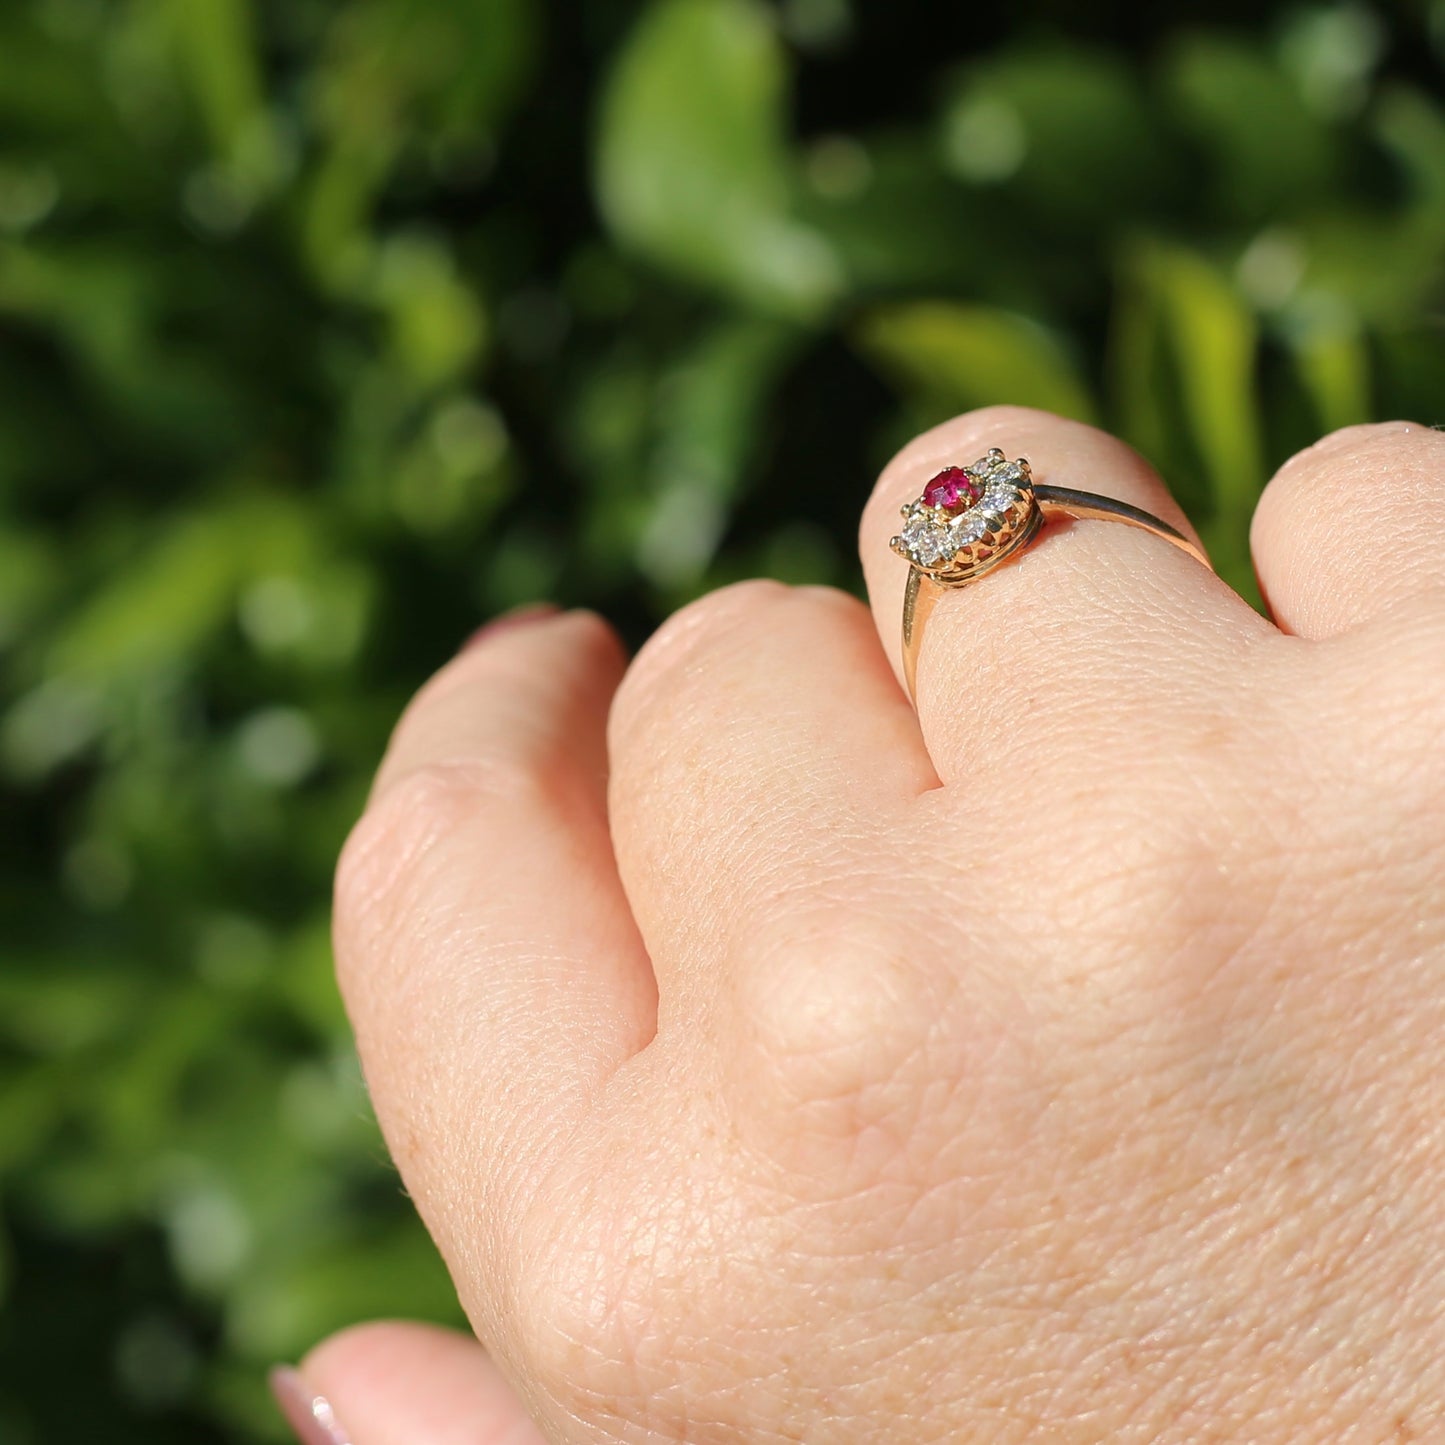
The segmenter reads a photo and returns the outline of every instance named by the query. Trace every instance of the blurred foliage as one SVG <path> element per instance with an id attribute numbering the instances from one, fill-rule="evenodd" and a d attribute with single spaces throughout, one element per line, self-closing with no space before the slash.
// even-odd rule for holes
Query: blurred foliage
<path id="1" fill-rule="evenodd" d="M 566 7 L 494 0 L 12 0 L 0 9 L 0 1263 L 0 1440 L 9 1445 L 280 1439 L 259 1383 L 261 1367 L 371 1312 L 455 1318 L 449 1286 L 386 1163 L 365 1102 L 328 970 L 328 873 L 394 715 L 415 686 L 485 614 L 542 595 L 603 608 L 635 639 L 687 596 L 748 572 L 855 585 L 852 529 L 876 467 L 910 432 L 958 410 L 1003 399 L 1048 406 L 1122 431 L 1172 478 L 1233 583 L 1249 590 L 1246 521 L 1267 470 L 1324 429 L 1386 413 L 1438 420 L 1445 286 L 1445 3 L 1372 10 L 1353 3 L 1072 7 L 1035 0 L 987 11 L 907 0 L 578 0 Z"/>

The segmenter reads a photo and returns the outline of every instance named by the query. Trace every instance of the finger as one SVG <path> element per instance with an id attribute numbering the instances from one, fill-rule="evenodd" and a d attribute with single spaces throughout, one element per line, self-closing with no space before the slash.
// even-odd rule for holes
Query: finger
<path id="1" fill-rule="evenodd" d="M 297 1371 L 276 1371 L 272 1384 L 282 1411 L 303 1445 L 544 1445 L 544 1438 L 484 1349 L 473 1338 L 429 1325 L 399 1322 L 361 1324 L 332 1337 L 310 1352 Z"/>
<path id="2" fill-rule="evenodd" d="M 1103 521 L 1052 523 L 1022 556 L 968 586 L 946 590 L 928 621 L 918 664 L 918 715 L 934 763 L 945 782 L 961 777 L 987 756 L 996 767 L 1042 765 L 1044 738 L 1067 738 L 1075 758 L 1120 745 L 1121 719 L 1184 714 L 1236 667 L 1239 647 L 1272 629 L 1208 569 L 1177 547 L 1142 530 Z M 969 413 L 923 434 L 887 466 L 864 513 L 859 544 L 876 623 L 892 663 L 901 676 L 901 609 L 909 566 L 888 548 L 902 504 L 917 497 L 930 477 L 946 465 L 969 464 L 993 446 L 1030 460 L 1037 481 L 1116 498 L 1142 508 L 1193 537 L 1188 521 L 1149 464 L 1121 441 L 1086 425 L 1030 409 L 1004 405 Z"/>
<path id="3" fill-rule="evenodd" d="M 1251 544 L 1262 591 L 1278 626 L 1300 636 L 1317 638 L 1336 634 L 1412 598 L 1433 592 L 1445 603 L 1441 566 L 1445 545 L 1445 436 L 1427 426 L 1399 421 L 1350 427 L 1334 432 L 1288 461 L 1267 486 L 1253 519 Z"/>
<path id="4" fill-rule="evenodd" d="M 825 898 L 829 907 L 864 883 L 881 831 L 923 790 L 937 785 L 911 709 L 888 668 L 866 607 L 833 589 L 750 582 L 716 592 L 673 617 L 636 659 L 614 705 L 610 735 L 613 775 L 611 814 L 620 868 L 664 995 L 714 983 L 717 970 L 708 965 L 765 916 L 775 921 L 800 896 Z"/>
<path id="5" fill-rule="evenodd" d="M 530 1181 L 618 1066 L 645 1045 L 654 1027 L 655 984 L 618 880 L 606 820 L 605 719 L 625 659 L 612 632 L 591 614 L 567 614 L 517 625 L 465 651 L 424 688 L 396 729 L 370 803 L 347 845 L 338 873 L 335 937 L 339 976 L 379 1120 L 404 1179 L 443 1251 L 505 1288 L 506 1232 L 518 1223 Z"/>

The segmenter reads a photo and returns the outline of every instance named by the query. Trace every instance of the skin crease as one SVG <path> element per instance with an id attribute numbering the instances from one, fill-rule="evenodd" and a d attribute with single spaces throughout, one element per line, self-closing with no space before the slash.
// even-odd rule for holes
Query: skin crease
<path id="1" fill-rule="evenodd" d="M 1445 437 L 1407 422 L 1337 432 L 1284 467 L 1261 501 L 1252 541 L 1272 623 L 1158 537 L 1099 522 L 1054 527 L 1021 560 L 942 600 L 928 627 L 915 716 L 896 680 L 904 565 L 886 549 L 899 509 L 937 469 L 1000 445 L 1048 481 L 1119 496 L 1184 525 L 1144 461 L 1102 432 L 1021 408 L 988 408 L 934 429 L 894 458 L 865 511 L 860 538 L 872 609 L 829 590 L 749 582 L 700 600 L 669 621 L 628 667 L 609 628 L 588 614 L 546 615 L 483 637 L 431 682 L 403 719 L 338 874 L 338 971 L 379 1118 L 404 1182 L 448 1262 L 478 1339 L 428 1348 L 411 1326 L 370 1326 L 326 1342 L 301 1367 L 361 1445 L 840 1442 L 1364 1442 L 1445 1439 L 1445 771 Z M 380 1377 L 370 1363 L 394 1341 L 415 1367 Z M 1353 535 L 1349 501 L 1364 484 L 1372 496 L 1369 529 Z"/>

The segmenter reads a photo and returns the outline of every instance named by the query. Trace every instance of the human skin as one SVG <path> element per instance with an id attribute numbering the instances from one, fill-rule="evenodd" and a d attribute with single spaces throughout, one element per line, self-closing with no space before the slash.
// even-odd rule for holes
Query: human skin
<path id="1" fill-rule="evenodd" d="M 999 446 L 1050 482 L 1120 497 L 1187 528 L 1167 490 L 1137 454 L 1099 431 L 1024 408 L 989 408 L 927 432 L 889 464 L 862 518 L 861 544 L 872 609 L 835 591 L 752 582 L 713 593 L 670 619 L 629 666 L 611 630 L 592 614 L 544 615 L 480 638 L 427 685 L 402 720 L 338 873 L 338 972 L 378 1117 L 401 1176 L 448 1264 L 480 1344 L 407 1325 L 370 1325 L 324 1343 L 300 1367 L 360 1445 L 772 1445 L 776 1442 L 1371 1442 L 1445 1437 L 1445 436 L 1411 423 L 1337 432 L 1285 465 L 1261 500 L 1251 538 L 1270 621 L 1184 553 L 1143 532 L 1096 521 L 1053 527 L 1019 560 L 939 601 L 924 644 L 916 714 L 898 683 L 903 563 L 887 549 L 899 509 L 936 470 Z"/>

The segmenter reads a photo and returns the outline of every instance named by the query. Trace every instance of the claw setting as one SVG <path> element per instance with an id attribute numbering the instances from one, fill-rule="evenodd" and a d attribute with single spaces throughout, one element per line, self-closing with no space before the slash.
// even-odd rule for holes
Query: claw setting
<path id="1" fill-rule="evenodd" d="M 1025 459 L 1010 460 L 996 447 L 968 467 L 948 466 L 929 481 L 918 499 L 902 507 L 903 527 L 890 543 L 893 550 L 920 569 L 943 580 L 959 580 L 1000 558 L 1025 539 L 1037 519 L 1030 467 Z"/>

